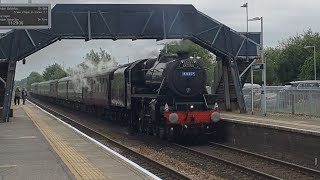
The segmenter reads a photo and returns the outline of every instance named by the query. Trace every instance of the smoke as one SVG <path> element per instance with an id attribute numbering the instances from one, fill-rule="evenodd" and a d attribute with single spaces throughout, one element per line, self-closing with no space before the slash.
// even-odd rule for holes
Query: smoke
<path id="1" fill-rule="evenodd" d="M 96 64 L 94 60 L 89 60 L 87 59 L 82 63 L 66 70 L 72 82 L 75 93 L 81 94 L 83 89 L 88 92 L 92 91 L 92 87 L 96 87 L 101 88 L 100 84 L 99 83 L 99 79 L 96 78 L 96 75 L 103 74 L 111 71 L 115 69 L 118 65 L 117 60 L 116 62 L 115 58 L 111 58 L 106 56 L 100 56 L 101 60 L 97 63 Z M 148 47 L 144 47 L 143 51 L 137 52 L 137 54 L 142 52 L 141 57 L 146 58 L 155 58 L 159 55 L 160 51 L 157 49 Z M 95 86 L 92 85 L 95 84 Z"/>
<path id="2" fill-rule="evenodd" d="M 153 58 L 158 57 L 160 53 L 161 52 L 157 49 L 155 49 L 151 50 L 148 54 L 148 57 Z"/>
<path id="3" fill-rule="evenodd" d="M 111 59 L 113 60 L 106 61 L 102 59 L 98 64 L 97 62 L 97 64 L 92 61 L 88 60 L 86 60 L 82 63 L 74 67 L 67 70 L 73 84 L 75 93 L 80 93 L 82 92 L 82 88 L 84 88 L 88 91 L 92 91 L 92 83 L 96 84 L 97 86 L 99 82 L 95 75 L 97 75 L 102 74 L 113 70 L 117 67 L 118 63 L 116 62 L 114 58 Z M 88 80 L 88 77 L 90 77 L 90 80 Z"/>

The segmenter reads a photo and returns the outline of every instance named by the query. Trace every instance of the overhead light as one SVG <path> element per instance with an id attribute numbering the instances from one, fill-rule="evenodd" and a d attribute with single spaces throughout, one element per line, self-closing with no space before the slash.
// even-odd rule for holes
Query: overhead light
<path id="1" fill-rule="evenodd" d="M 254 21 L 261 20 L 261 17 L 255 17 L 253 18 L 247 20 L 249 21 Z"/>
<path id="2" fill-rule="evenodd" d="M 241 6 L 239 7 L 248 7 L 248 3 L 245 3 Z"/>

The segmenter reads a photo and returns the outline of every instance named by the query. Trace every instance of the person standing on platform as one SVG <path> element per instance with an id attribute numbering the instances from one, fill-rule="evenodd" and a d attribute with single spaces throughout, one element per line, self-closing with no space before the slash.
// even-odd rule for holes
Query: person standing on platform
<path id="1" fill-rule="evenodd" d="M 23 105 L 25 105 L 25 102 L 27 94 L 26 88 L 23 88 L 21 95 L 22 94 Z"/>
<path id="2" fill-rule="evenodd" d="M 15 91 L 15 95 L 14 100 L 15 105 L 19 104 L 18 105 L 21 103 L 20 102 L 21 92 L 18 86 Z"/>

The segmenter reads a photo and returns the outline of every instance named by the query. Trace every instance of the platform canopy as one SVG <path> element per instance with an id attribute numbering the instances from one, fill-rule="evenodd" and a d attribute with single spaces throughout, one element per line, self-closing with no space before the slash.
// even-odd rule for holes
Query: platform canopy
<path id="1" fill-rule="evenodd" d="M 221 23 L 198 11 L 194 6 L 190 5 L 138 4 L 123 4 L 119 5 L 113 4 L 58 4 L 52 10 L 52 28 L 47 30 L 12 30 L 0 38 L 0 59 L 13 60 L 18 61 L 45 47 L 58 40 L 65 39 L 83 39 L 87 40 L 96 39 L 110 39 L 114 40 L 121 39 L 154 39 L 158 40 L 167 39 L 189 39 L 219 56 L 235 57 L 240 56 L 245 56 L 247 52 L 249 56 L 257 56 L 259 48 L 259 42 L 253 38 L 246 38 L 246 36 L 233 30 Z"/>

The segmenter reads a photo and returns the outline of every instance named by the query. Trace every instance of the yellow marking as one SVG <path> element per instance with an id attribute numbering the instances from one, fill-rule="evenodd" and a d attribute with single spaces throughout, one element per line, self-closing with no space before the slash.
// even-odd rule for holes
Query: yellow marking
<path id="1" fill-rule="evenodd" d="M 77 179 L 84 180 L 88 179 L 92 180 L 96 180 L 107 179 L 99 169 L 94 167 L 87 158 L 83 157 L 75 148 L 71 147 L 65 139 L 52 130 L 46 122 L 41 119 L 45 117 L 31 110 L 31 108 L 27 106 L 23 106 L 22 108 L 34 123 L 57 153 Z"/>
<path id="2" fill-rule="evenodd" d="M 267 118 L 251 117 L 243 115 L 236 115 L 228 114 L 224 114 L 223 113 L 222 118 L 226 118 L 230 117 L 233 118 L 237 118 L 242 121 L 246 121 L 249 122 L 250 120 L 254 122 L 258 122 L 258 121 L 271 124 L 272 123 L 276 124 L 275 125 L 283 123 L 281 124 L 283 124 L 291 126 L 293 125 L 301 127 L 310 128 L 320 128 L 319 126 L 306 124 L 300 123 L 291 122 L 282 120 L 278 120 Z M 243 119 L 244 118 L 246 119 Z"/>

